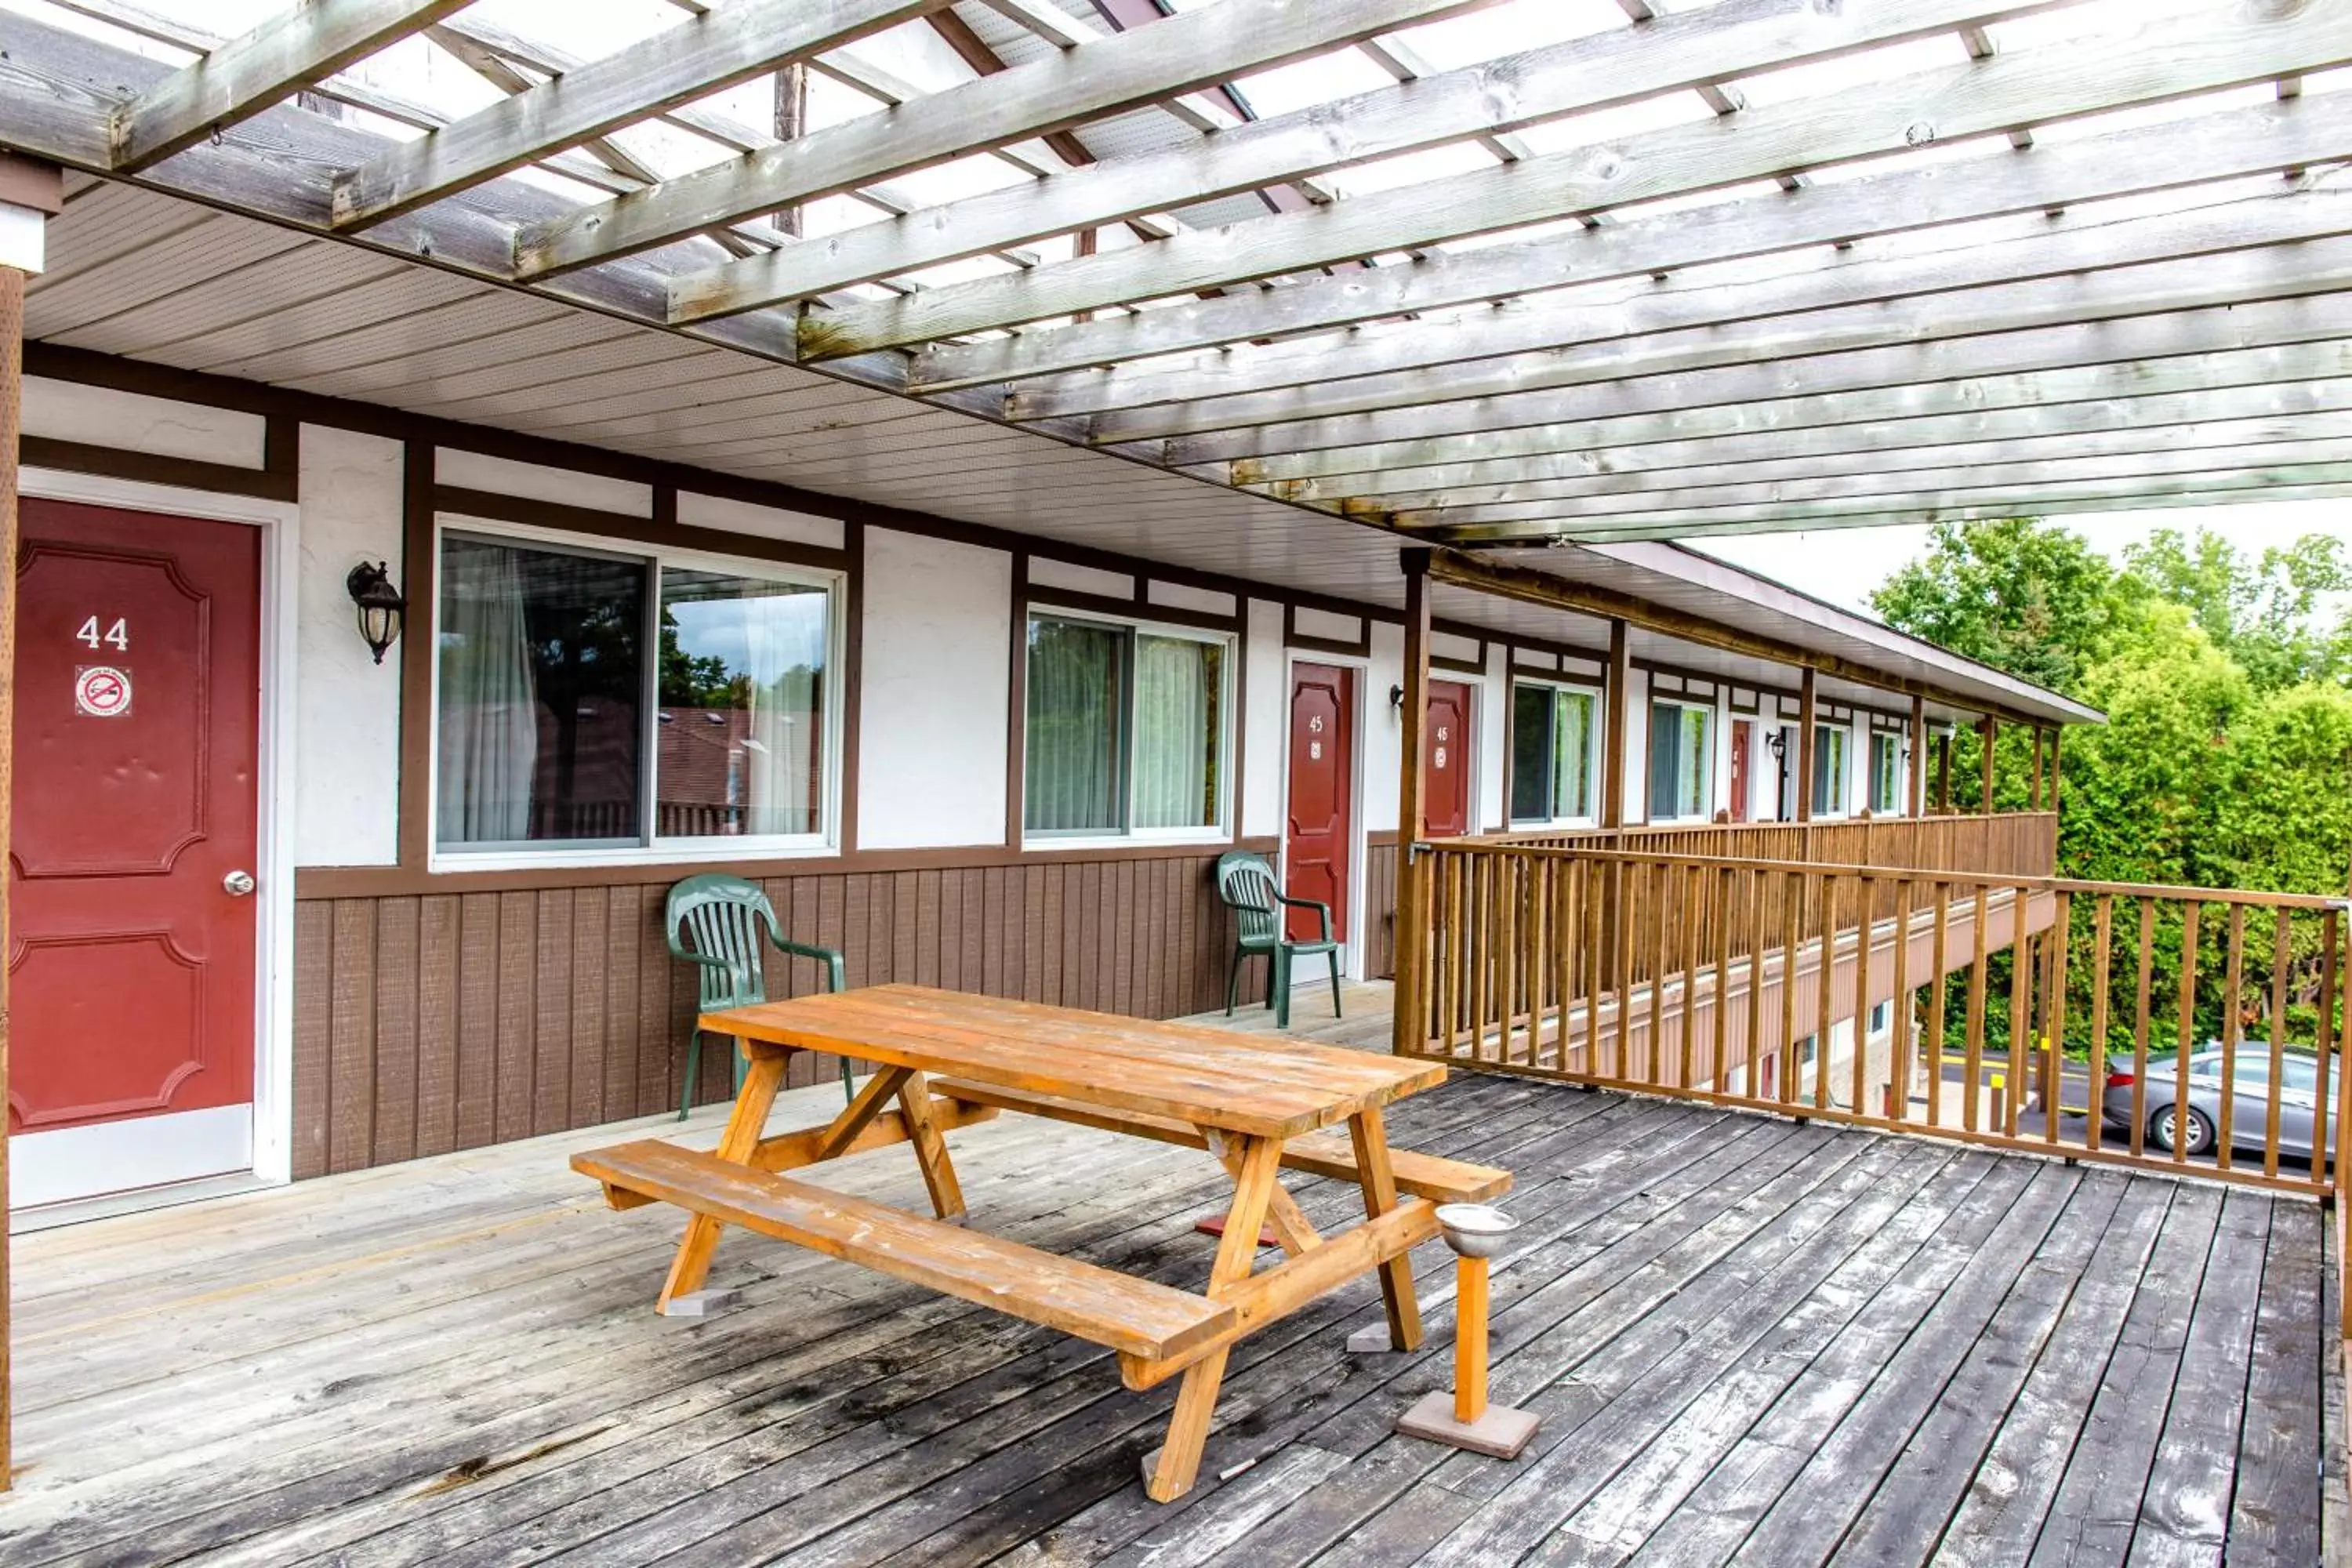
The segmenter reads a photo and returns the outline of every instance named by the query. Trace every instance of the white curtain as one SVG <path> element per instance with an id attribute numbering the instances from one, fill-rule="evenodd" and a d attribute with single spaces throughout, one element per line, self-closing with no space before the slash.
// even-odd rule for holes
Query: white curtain
<path id="1" fill-rule="evenodd" d="M 754 834 L 802 834 L 818 831 L 820 805 L 813 793 L 818 777 L 822 700 L 814 683 L 822 679 L 824 595 L 820 593 L 753 593 L 742 601 L 745 663 L 751 692 L 746 728 L 745 831 Z M 807 669 L 806 689 L 793 671 Z"/>
<path id="2" fill-rule="evenodd" d="M 1133 767 L 1134 826 L 1139 829 L 1205 826 L 1216 822 L 1213 791 L 1215 766 L 1213 690 L 1217 677 L 1213 647 L 1202 642 L 1147 636 L 1138 637 L 1136 661 L 1136 739 Z"/>
<path id="3" fill-rule="evenodd" d="M 539 747 L 536 700 L 521 582 L 513 551 L 451 540 L 445 548 L 438 639 L 439 681 L 437 834 L 444 843 L 511 842 L 530 837 L 532 784 Z"/>

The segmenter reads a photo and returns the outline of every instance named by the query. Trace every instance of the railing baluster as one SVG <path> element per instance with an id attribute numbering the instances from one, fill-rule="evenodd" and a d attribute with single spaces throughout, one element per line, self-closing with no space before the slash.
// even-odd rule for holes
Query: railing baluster
<path id="1" fill-rule="evenodd" d="M 1695 1088 L 1698 1080 L 1694 1077 L 1697 987 L 1697 962 L 1703 931 L 1710 912 L 1706 890 L 1709 879 L 1701 867 L 1688 867 L 1685 881 L 1685 907 L 1682 922 L 1681 976 L 1681 1013 L 1677 1086 L 1685 1089 Z"/>
<path id="2" fill-rule="evenodd" d="M 1984 1045 L 1988 1009 L 1989 887 L 1978 883 L 1972 889 L 1973 955 L 1967 990 L 1964 1040 L 1963 1129 L 1970 1132 L 1979 1131 Z"/>
<path id="3" fill-rule="evenodd" d="M 2192 900 L 2184 905 L 2180 963 L 2177 1047 L 2174 1061 L 2172 1129 L 2170 1158 L 2177 1164 L 2185 1163 L 2187 1154 L 2184 1116 L 2188 1102 L 2187 1087 L 2188 1059 L 2191 1052 L 2195 1024 L 2196 973 L 2198 965 L 2198 935 L 2201 905 Z"/>
<path id="4" fill-rule="evenodd" d="M 2222 1023 L 2221 1069 L 2214 1152 L 2218 1168 L 2228 1171 L 2231 1166 L 2236 1103 L 2235 1073 L 2243 1026 L 2242 994 L 2244 931 L 2243 906 L 2234 903 L 2228 906 L 2226 961 Z"/>
<path id="5" fill-rule="evenodd" d="M 2042 1088 L 2045 1143 L 2054 1146 L 2060 1139 L 2059 1122 L 2063 1110 L 2063 1069 L 2064 1045 L 2065 1001 L 2072 910 L 2070 894 L 2063 889 L 2056 893 L 2053 924 L 2047 940 L 2050 949 L 2044 1001 L 2045 1041 L 2042 1047 Z"/>
<path id="6" fill-rule="evenodd" d="M 1627 900 L 1635 884 L 1632 870 L 1621 862 L 1618 867 L 1615 925 L 1612 944 L 1612 974 L 1614 1011 L 1614 1031 L 1609 1076 L 1621 1079 L 1626 1076 L 1630 1055 L 1632 1005 L 1630 998 L 1633 921 Z"/>
<path id="7" fill-rule="evenodd" d="M 1783 889 L 1783 942 L 1780 954 L 1780 981 L 1782 1003 L 1782 1030 L 1776 1053 L 1779 1096 L 1783 1105 L 1792 1104 L 1796 1100 L 1799 1076 L 1796 1050 L 1798 1010 L 1798 968 L 1804 922 L 1806 878 L 1802 872 L 1790 872 Z"/>
<path id="8" fill-rule="evenodd" d="M 1712 1061 L 1708 1082 L 1718 1092 L 1727 1091 L 1729 1053 L 1729 979 L 1733 944 L 1733 921 L 1738 872 L 1727 866 L 1715 879 L 1719 908 L 1712 995 Z"/>
<path id="9" fill-rule="evenodd" d="M 1858 1114 L 1867 1114 L 1868 1026 L 1871 1010 L 1872 927 L 1874 911 L 1875 883 L 1865 876 L 1855 882 L 1854 1013 L 1852 1026 L 1853 1057 L 1849 1092 L 1851 1108 Z"/>
<path id="10" fill-rule="evenodd" d="M 1915 1016 L 1914 999 L 1909 984 L 1909 951 L 1912 936 L 1913 879 L 1905 877 L 1895 881 L 1894 931 L 1892 988 L 1889 1005 L 1890 1029 L 1885 1116 L 1899 1126 L 1909 1120 L 1911 1067 Z"/>
<path id="11" fill-rule="evenodd" d="M 1759 1079 L 1763 1068 L 1763 961 L 1769 929 L 1767 907 L 1769 884 L 1769 872 L 1751 868 L 1748 873 L 1747 919 L 1745 922 L 1748 1004 L 1746 1040 L 1742 1056 L 1745 1075 L 1742 1080 L 1750 1098 L 1764 1099 L 1767 1088 Z"/>
<path id="12" fill-rule="evenodd" d="M 2027 1079 L 2024 1069 L 2031 1043 L 2034 951 L 2029 929 L 2032 891 L 2021 886 L 2014 889 L 2011 909 L 2011 971 L 2008 1059 L 2003 1127 L 2000 1130 L 2011 1139 L 2017 1135 L 2020 1107 Z"/>
<path id="13" fill-rule="evenodd" d="M 2114 896 L 2103 893 L 2095 900 L 2094 921 L 2094 960 L 2091 1034 L 2087 1089 L 2089 1107 L 2084 1134 L 2085 1147 L 2095 1152 L 2102 1146 L 2105 1087 Z"/>
<path id="14" fill-rule="evenodd" d="M 2352 1103 L 2352 1085 L 2343 1068 L 2342 1036 L 2337 1027 L 2340 976 L 2337 962 L 2338 914 L 2332 908 L 2322 914 L 2321 963 L 2316 1043 L 2318 1074 L 2315 1105 L 2315 1121 L 2326 1123 L 2333 1103 L 2335 1110 L 2334 1125 L 2314 1140 L 2315 1174 L 2341 1190 L 2344 1184 L 2347 1117 L 2342 1108 Z M 2336 1099 L 2331 1102 L 2331 1085 Z"/>
<path id="15" fill-rule="evenodd" d="M 1664 1083 L 1667 1060 L 1664 1046 L 1665 1005 L 1669 961 L 1669 921 L 1677 879 L 1673 868 L 1663 863 L 1656 868 L 1654 890 L 1654 928 L 1650 934 L 1649 1018 L 1643 1081 L 1654 1085 Z"/>
<path id="16" fill-rule="evenodd" d="M 2140 900 L 2141 917 L 2137 961 L 2136 1010 L 2134 1028 L 2134 1078 L 2130 1099 L 2132 1115 L 2128 1151 L 2136 1159 L 2144 1152 L 2147 1116 L 2147 1099 L 2153 1001 L 2153 959 L 2157 913 L 2156 900 L 2143 897 Z"/>
<path id="17" fill-rule="evenodd" d="M 1933 1125 L 1943 1125 L 1943 1081 L 1945 1063 L 1945 1035 L 1948 1001 L 1948 931 L 1951 889 L 1948 882 L 1939 880 L 1935 884 L 1931 961 L 1933 978 L 1927 1056 L 1927 1121 Z"/>
<path id="18" fill-rule="evenodd" d="M 1829 1068 L 1834 1005 L 1834 970 L 1838 878 L 1832 872 L 1820 878 L 1820 951 L 1816 970 L 1816 1013 L 1813 1040 L 1813 1105 L 1818 1110 L 1829 1108 Z"/>
<path id="19" fill-rule="evenodd" d="M 2283 1094 L 2284 1090 L 2284 1029 L 2291 957 L 2290 913 L 2283 908 L 2274 910 L 2273 962 L 2269 1037 L 2269 1089 L 2267 1097 L 2263 1158 L 2265 1174 L 2275 1178 L 2279 1168 Z M 2315 1175 L 2323 1157 L 2315 1107 L 2315 1126 L 2308 1144 Z"/>

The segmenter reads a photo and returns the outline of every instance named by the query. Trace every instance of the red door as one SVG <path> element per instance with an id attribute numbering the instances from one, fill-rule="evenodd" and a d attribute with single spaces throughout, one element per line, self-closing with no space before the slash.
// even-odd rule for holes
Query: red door
<path id="1" fill-rule="evenodd" d="M 7 1114 L 17 1153 L 16 1203 L 29 1205 L 249 1167 L 258 931 L 250 876 L 257 863 L 259 692 L 259 532 L 256 527 L 26 500 L 18 564 L 9 949 L 12 1054 Z"/>
<path id="2" fill-rule="evenodd" d="M 1300 664 L 1294 666 L 1289 736 L 1289 775 L 1285 862 L 1286 892 L 1292 897 L 1323 901 L 1331 909 L 1334 937 L 1346 940 L 1352 837 L 1352 719 L 1354 711 L 1354 671 L 1344 668 Z M 1319 933 L 1313 911 L 1291 910 L 1288 930 L 1293 939 L 1309 939 Z"/>
<path id="3" fill-rule="evenodd" d="M 1750 766 L 1749 751 L 1754 724 L 1742 721 L 1734 721 L 1730 730 L 1730 753 L 1729 784 L 1731 821 L 1743 824 L 1750 819 Z"/>
<path id="4" fill-rule="evenodd" d="M 1471 832 L 1474 689 L 1465 683 L 1430 681 L 1424 731 L 1423 801 L 1426 835 L 1431 837 L 1460 837 Z"/>

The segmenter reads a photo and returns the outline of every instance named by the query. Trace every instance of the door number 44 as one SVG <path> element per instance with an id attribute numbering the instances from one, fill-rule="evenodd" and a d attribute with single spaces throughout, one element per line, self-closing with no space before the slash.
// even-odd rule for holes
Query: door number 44
<path id="1" fill-rule="evenodd" d="M 93 615 L 85 620 L 75 635 L 76 640 L 93 649 L 105 646 L 126 651 L 128 647 L 127 617 L 118 617 L 101 632 L 99 616 Z"/>

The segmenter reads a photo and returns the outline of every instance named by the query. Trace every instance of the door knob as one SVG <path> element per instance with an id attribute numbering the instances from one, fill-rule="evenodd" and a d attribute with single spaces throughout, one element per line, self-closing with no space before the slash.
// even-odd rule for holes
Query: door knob
<path id="1" fill-rule="evenodd" d="M 239 869 L 232 871 L 224 877 L 222 885 L 226 892 L 236 897 L 250 896 L 257 889 L 256 879 L 247 871 Z"/>

